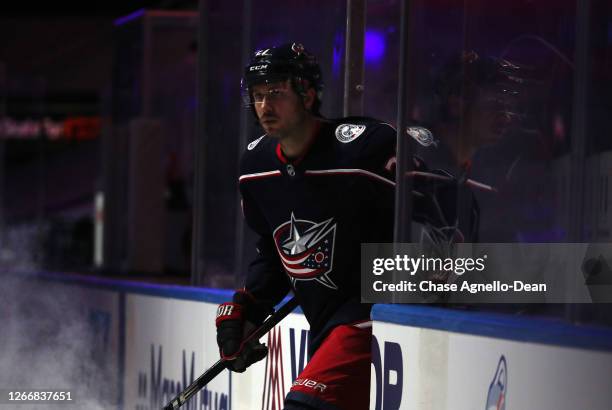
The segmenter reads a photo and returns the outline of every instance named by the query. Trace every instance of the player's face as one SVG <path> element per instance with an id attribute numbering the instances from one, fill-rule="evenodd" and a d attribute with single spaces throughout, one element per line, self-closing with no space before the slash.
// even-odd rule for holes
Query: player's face
<path id="1" fill-rule="evenodd" d="M 269 135 L 281 138 L 288 136 L 298 127 L 302 124 L 307 114 L 307 112 L 301 97 L 292 88 L 289 80 L 274 83 L 255 85 L 252 89 L 252 95 L 256 113 L 260 123 L 266 133 Z"/>
<path id="2" fill-rule="evenodd" d="M 481 145 L 496 142 L 501 138 L 511 124 L 512 119 L 509 110 L 508 104 L 502 99 L 498 93 L 490 90 L 482 90 L 479 94 L 475 102 L 470 111 L 468 120 L 471 127 L 471 137 L 476 145 Z"/>

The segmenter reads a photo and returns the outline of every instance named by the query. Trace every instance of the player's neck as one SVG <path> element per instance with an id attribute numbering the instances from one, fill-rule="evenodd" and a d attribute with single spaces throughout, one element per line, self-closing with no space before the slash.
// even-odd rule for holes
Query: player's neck
<path id="1" fill-rule="evenodd" d="M 460 124 L 448 124 L 445 126 L 438 126 L 438 136 L 448 148 L 454 158 L 457 165 L 463 164 L 471 160 L 475 152 L 475 148 L 467 138 L 461 137 L 468 133 L 463 133 Z"/>
<path id="2" fill-rule="evenodd" d="M 280 139 L 281 148 L 285 157 L 293 159 L 303 157 L 306 153 L 306 152 L 319 131 L 320 125 L 320 121 L 315 117 L 311 115 L 308 115 L 300 126 L 295 128 L 292 133 Z"/>

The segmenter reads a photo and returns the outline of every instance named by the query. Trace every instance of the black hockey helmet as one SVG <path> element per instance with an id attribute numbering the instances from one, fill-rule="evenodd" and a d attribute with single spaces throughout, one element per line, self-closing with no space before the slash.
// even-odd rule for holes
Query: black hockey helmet
<path id="1" fill-rule="evenodd" d="M 253 55 L 249 63 L 245 68 L 244 76 L 242 80 L 242 92 L 246 104 L 252 107 L 252 101 L 251 90 L 254 85 L 289 80 L 297 93 L 304 94 L 308 88 L 314 88 L 316 92 L 316 100 L 312 110 L 317 116 L 322 98 L 323 84 L 320 66 L 314 56 L 306 50 L 301 43 L 288 43 L 278 46 L 257 50 Z"/>
<path id="2" fill-rule="evenodd" d="M 444 66 L 438 76 L 436 83 L 436 90 L 439 95 L 459 95 L 466 91 L 465 88 L 474 87 L 493 86 L 499 89 L 499 92 L 509 95 L 517 95 L 521 92 L 525 82 L 524 75 L 525 69 L 516 64 L 504 59 L 489 57 L 480 57 L 475 51 L 468 51 L 455 56 Z"/>
<path id="3" fill-rule="evenodd" d="M 468 101 L 472 101 L 478 94 L 479 90 L 486 88 L 494 91 L 498 103 L 507 113 L 516 115 L 517 104 L 529 83 L 527 69 L 506 59 L 491 57 L 481 57 L 474 51 L 464 51 L 454 57 L 442 67 L 436 78 L 435 90 L 443 105 L 449 96 L 454 95 L 459 96 Z"/>

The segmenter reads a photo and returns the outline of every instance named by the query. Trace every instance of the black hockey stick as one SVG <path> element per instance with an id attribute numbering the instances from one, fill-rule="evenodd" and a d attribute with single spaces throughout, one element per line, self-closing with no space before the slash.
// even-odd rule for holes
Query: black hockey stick
<path id="1" fill-rule="evenodd" d="M 179 408 L 219 374 L 228 366 L 228 361 L 224 359 L 220 359 L 211 367 L 180 393 L 165 406 L 162 410 L 174 410 Z M 260 327 L 256 329 L 245 339 L 245 343 L 252 340 L 258 340 L 267 333 L 299 305 L 295 297 L 293 297 L 265 320 Z"/>

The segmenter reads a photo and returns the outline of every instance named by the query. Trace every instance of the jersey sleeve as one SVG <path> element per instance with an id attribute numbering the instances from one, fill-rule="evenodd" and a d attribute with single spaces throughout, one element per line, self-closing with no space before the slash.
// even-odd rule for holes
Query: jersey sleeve
<path id="1" fill-rule="evenodd" d="M 388 124 L 379 124 L 373 132 L 369 135 L 362 148 L 360 155 L 364 168 L 372 175 L 368 180 L 369 206 L 372 218 L 372 228 L 370 233 L 369 242 L 393 242 L 393 231 L 395 196 L 396 137 L 396 130 Z"/>
<path id="2" fill-rule="evenodd" d="M 395 180 L 396 148 L 396 142 L 397 136 L 396 131 L 392 126 L 382 123 L 375 128 L 365 141 L 361 151 L 361 156 L 365 163 L 367 169 L 382 178 L 386 180 L 388 186 L 393 187 Z"/>
<path id="3" fill-rule="evenodd" d="M 244 216 L 248 225 L 257 235 L 257 240 L 256 244 L 257 252 L 257 256 L 249 264 L 246 277 L 245 288 L 258 302 L 266 304 L 271 308 L 281 301 L 285 295 L 286 296 L 290 289 L 290 284 L 288 279 L 284 272 L 272 238 L 272 233 L 268 227 L 266 222 L 258 207 L 256 202 L 247 189 L 241 183 L 240 188 L 242 199 L 242 207 Z"/>

